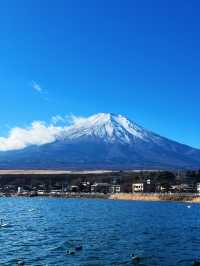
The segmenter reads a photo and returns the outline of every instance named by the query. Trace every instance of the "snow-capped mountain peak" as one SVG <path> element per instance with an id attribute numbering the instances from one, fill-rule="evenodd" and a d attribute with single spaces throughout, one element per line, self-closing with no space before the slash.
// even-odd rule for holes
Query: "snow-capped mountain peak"
<path id="1" fill-rule="evenodd" d="M 39 145 L 29 145 L 23 149 L 14 151 L 0 152 L 0 168 L 7 169 L 36 169 L 42 168 L 49 169 L 110 169 L 178 169 L 182 168 L 189 169 L 195 169 L 200 167 L 200 150 L 175 142 L 145 129 L 121 115 L 117 115 L 108 113 L 98 113 L 87 118 L 79 117 L 72 117 L 72 126 L 66 125 L 61 128 L 52 126 L 52 130 L 56 130 L 52 141 L 48 143 Z"/>
<path id="2" fill-rule="evenodd" d="M 138 138 L 143 140 L 147 138 L 150 133 L 143 128 L 127 119 L 127 118 L 121 115 L 117 115 L 109 113 L 98 113 L 87 118 L 83 119 L 78 123 L 70 127 L 67 131 L 65 135 L 66 138 L 73 139 L 90 136 L 103 139 L 104 141 L 111 142 L 130 143 L 133 139 Z"/>

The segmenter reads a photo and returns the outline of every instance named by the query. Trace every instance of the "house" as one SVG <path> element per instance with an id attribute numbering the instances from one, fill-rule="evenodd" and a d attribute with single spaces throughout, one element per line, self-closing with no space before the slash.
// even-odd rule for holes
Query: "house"
<path id="1" fill-rule="evenodd" d="M 135 193 L 151 193 L 156 191 L 156 187 L 155 184 L 152 183 L 150 179 L 148 179 L 144 182 L 134 183 L 132 185 L 132 192 Z"/>
<path id="2" fill-rule="evenodd" d="M 194 193 L 195 192 L 195 188 L 193 184 L 189 183 L 190 184 L 183 184 L 183 192 L 190 193 Z"/>
<path id="3" fill-rule="evenodd" d="M 191 183 L 183 183 L 181 184 L 171 185 L 169 191 L 175 193 L 191 193 L 195 192 L 195 188 L 193 184 Z"/>
<path id="4" fill-rule="evenodd" d="M 110 188 L 110 193 L 115 194 L 116 193 L 120 193 L 121 191 L 121 186 L 119 185 L 111 185 Z"/>
<path id="5" fill-rule="evenodd" d="M 195 189 L 194 188 L 193 184 L 183 183 L 184 184 L 180 184 L 178 188 L 178 192 L 187 193 L 193 193 Z"/>
<path id="6" fill-rule="evenodd" d="M 200 183 L 197 183 L 196 186 L 196 192 L 200 194 Z"/>
<path id="7" fill-rule="evenodd" d="M 95 184 L 91 185 L 91 192 L 94 193 L 102 193 L 106 194 L 109 193 L 110 189 L 110 184 L 106 183 L 93 183 Z"/>
<path id="8" fill-rule="evenodd" d="M 162 183 L 164 184 L 157 183 L 156 185 L 155 192 L 160 193 L 167 193 L 171 191 L 172 193 L 171 189 L 172 191 L 172 185 L 171 187 L 169 183 Z M 175 187 L 174 185 L 173 187 Z"/>
<path id="9" fill-rule="evenodd" d="M 143 193 L 144 191 L 144 183 L 133 183 L 132 186 L 132 192 L 135 193 Z"/>

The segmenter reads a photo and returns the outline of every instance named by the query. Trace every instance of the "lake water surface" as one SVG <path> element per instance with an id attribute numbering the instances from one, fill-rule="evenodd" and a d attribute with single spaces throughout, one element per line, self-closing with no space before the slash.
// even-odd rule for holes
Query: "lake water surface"
<path id="1" fill-rule="evenodd" d="M 0 198 L 0 216 L 9 226 L 0 229 L 0 265 L 17 265 L 17 261 L 24 261 L 26 265 L 38 266 L 41 265 L 51 265 L 88 266 L 133 265 L 130 256 L 133 252 L 141 257 L 141 261 L 139 265 L 156 266 L 173 266 L 177 265 L 190 266 L 195 259 L 200 259 L 200 205 L 193 203 L 189 209 L 186 203 L 164 202 L 144 202 L 103 200 L 71 199 L 31 198 Z M 83 250 L 77 252 L 74 256 L 66 255 L 66 251 L 78 245 L 83 245 Z"/>

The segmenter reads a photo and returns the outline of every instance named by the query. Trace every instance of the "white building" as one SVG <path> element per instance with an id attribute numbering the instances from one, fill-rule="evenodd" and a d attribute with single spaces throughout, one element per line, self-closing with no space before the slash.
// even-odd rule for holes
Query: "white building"
<path id="1" fill-rule="evenodd" d="M 115 194 L 116 193 L 120 193 L 121 191 L 121 186 L 119 185 L 111 185 L 110 188 L 110 193 Z"/>
<path id="2" fill-rule="evenodd" d="M 132 191 L 133 193 L 142 192 L 144 191 L 144 183 L 133 183 L 132 186 Z"/>
<path id="3" fill-rule="evenodd" d="M 200 195 L 200 183 L 197 183 L 196 186 L 197 193 L 199 193 Z"/>

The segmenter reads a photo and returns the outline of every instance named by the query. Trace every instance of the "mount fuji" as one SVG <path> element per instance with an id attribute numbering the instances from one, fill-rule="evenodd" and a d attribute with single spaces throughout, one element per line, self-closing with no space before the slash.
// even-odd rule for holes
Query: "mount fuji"
<path id="1" fill-rule="evenodd" d="M 124 169 L 179 169 L 200 168 L 200 150 L 191 147 L 168 139 L 160 136 L 148 130 L 129 120 L 125 116 L 106 113 L 101 113 L 82 119 L 73 125 L 65 127 L 65 130 L 59 134 L 53 142 L 41 145 L 32 145 L 20 150 L 0 151 L 0 168 L 3 169 L 111 169 L 115 170 Z"/>

